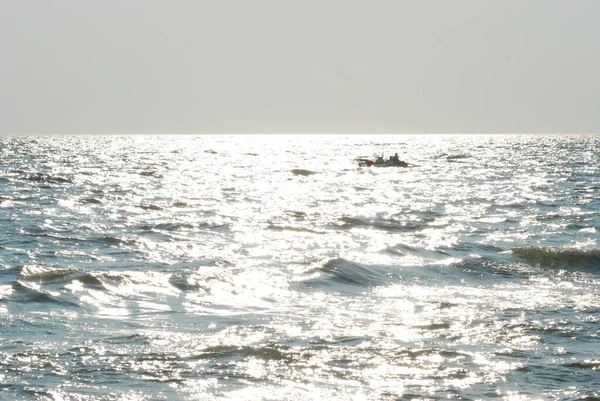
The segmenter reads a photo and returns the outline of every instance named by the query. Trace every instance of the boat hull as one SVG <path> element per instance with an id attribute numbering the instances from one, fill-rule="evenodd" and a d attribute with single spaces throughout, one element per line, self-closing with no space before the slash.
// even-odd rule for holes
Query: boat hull
<path id="1" fill-rule="evenodd" d="M 378 160 L 374 161 L 366 159 L 358 159 L 359 166 L 364 167 L 408 167 L 407 163 L 401 160 L 396 160 L 392 159 L 383 161 Z"/>

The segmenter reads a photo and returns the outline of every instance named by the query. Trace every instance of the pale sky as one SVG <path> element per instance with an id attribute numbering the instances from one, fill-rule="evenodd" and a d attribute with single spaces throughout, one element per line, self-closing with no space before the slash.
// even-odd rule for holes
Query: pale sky
<path id="1" fill-rule="evenodd" d="M 170 0 L 0 0 L 0 133 L 403 133 L 600 132 L 600 0 Z"/>

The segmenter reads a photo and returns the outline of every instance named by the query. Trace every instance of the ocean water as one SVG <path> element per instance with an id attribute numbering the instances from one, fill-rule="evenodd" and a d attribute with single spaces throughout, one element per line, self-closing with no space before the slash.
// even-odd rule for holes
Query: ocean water
<path id="1" fill-rule="evenodd" d="M 0 137 L 0 400 L 487 400 L 600 400 L 600 135 L 552 135 L 216 136 L 92 136 Z M 407 168 L 359 168 L 354 158 L 396 153 L 411 166 Z"/>

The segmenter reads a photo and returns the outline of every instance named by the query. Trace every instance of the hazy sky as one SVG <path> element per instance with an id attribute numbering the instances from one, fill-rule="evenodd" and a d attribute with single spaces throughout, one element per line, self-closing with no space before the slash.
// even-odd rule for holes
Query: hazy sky
<path id="1" fill-rule="evenodd" d="M 0 0 L 0 133 L 333 133 L 524 132 L 600 132 L 600 0 L 217 0 Z"/>

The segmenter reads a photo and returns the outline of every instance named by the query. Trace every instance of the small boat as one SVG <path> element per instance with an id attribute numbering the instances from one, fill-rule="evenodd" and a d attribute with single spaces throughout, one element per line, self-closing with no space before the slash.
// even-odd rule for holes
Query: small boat
<path id="1" fill-rule="evenodd" d="M 383 156 L 377 156 L 375 160 L 366 159 L 362 158 L 357 159 L 359 166 L 364 167 L 408 167 L 408 163 L 399 159 L 397 152 L 394 156 L 390 156 L 388 160 L 385 160 Z"/>

